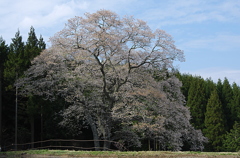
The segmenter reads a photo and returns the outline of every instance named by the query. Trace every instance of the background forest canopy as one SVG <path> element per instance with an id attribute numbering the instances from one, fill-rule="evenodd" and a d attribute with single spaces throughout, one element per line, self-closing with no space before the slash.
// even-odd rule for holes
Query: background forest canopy
<path id="1" fill-rule="evenodd" d="M 69 19 L 64 28 L 50 38 L 51 46 L 47 49 L 42 37 L 37 38 L 33 27 L 30 28 L 29 36 L 25 44 L 18 30 L 9 47 L 1 37 L 0 39 L 0 61 L 1 96 L 3 96 L 0 101 L 2 113 L 0 146 L 5 146 L 14 143 L 14 134 L 15 99 L 18 95 L 19 108 L 18 121 L 18 143 L 33 142 L 37 140 L 60 138 L 91 139 L 95 140 L 93 146 L 98 150 L 101 146 L 105 149 L 113 147 L 108 141 L 102 143 L 98 140 L 112 140 L 120 142 L 127 148 L 131 150 L 181 150 L 197 150 L 216 151 L 238 151 L 240 144 L 239 128 L 240 114 L 240 87 L 234 83 L 230 85 L 227 79 L 215 83 L 210 79 L 205 80 L 200 77 L 187 74 L 182 74 L 174 69 L 173 61 L 184 61 L 183 51 L 178 49 L 174 44 L 172 37 L 163 30 L 152 31 L 144 21 L 128 16 L 122 18 L 109 10 L 101 10 L 94 13 L 86 13 L 84 17 L 76 17 Z"/>

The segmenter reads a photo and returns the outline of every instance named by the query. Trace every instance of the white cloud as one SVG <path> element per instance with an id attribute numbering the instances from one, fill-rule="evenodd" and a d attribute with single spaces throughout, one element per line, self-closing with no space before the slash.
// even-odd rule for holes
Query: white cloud
<path id="1" fill-rule="evenodd" d="M 230 69 L 219 67 L 213 67 L 211 68 L 201 69 L 194 71 L 188 71 L 184 73 L 190 73 L 190 74 L 200 76 L 206 79 L 206 78 L 210 78 L 215 82 L 217 82 L 219 78 L 220 79 L 223 81 L 225 77 L 229 80 L 230 83 L 236 82 L 239 86 L 240 84 L 240 70 Z M 181 72 L 183 73 L 185 72 Z"/>
<path id="2" fill-rule="evenodd" d="M 207 21 L 232 22 L 239 20 L 240 16 L 240 4 L 238 0 L 218 1 L 210 0 L 206 1 L 198 0 L 168 0 L 170 1 L 161 2 L 157 3 L 150 8 L 152 9 L 149 9 L 142 13 L 145 18 L 147 19 L 151 19 L 155 21 L 156 21 L 157 18 L 159 20 L 159 24 L 157 24 L 161 26 L 172 25 L 184 24 L 199 23 Z"/>
<path id="3" fill-rule="evenodd" d="M 60 22 L 65 21 L 65 23 L 67 19 L 71 17 L 74 17 L 77 11 L 77 9 L 86 9 L 87 3 L 85 2 L 80 3 L 72 0 L 72 1 L 64 3 L 55 3 L 57 4 L 52 3 L 50 8 L 44 8 L 45 5 L 41 6 L 38 10 L 42 10 L 35 14 L 26 14 L 26 15 L 22 20 L 20 23 L 20 26 L 25 27 L 31 25 L 39 27 L 50 27 L 57 23 L 62 23 Z"/>
<path id="4" fill-rule="evenodd" d="M 30 27 L 32 26 L 36 29 L 48 31 L 46 32 L 41 32 L 41 34 L 49 34 L 45 37 L 49 36 L 50 31 L 52 31 L 50 36 L 54 34 L 55 32 L 64 27 L 64 23 L 70 18 L 82 13 L 89 7 L 89 3 L 87 1 L 75 0 L 44 0 L 12 0 L 10 4 L 8 0 L 4 0 L 0 2 L 1 7 L 0 14 L 1 18 L 0 23 L 5 24 L 0 26 L 0 36 L 2 35 L 5 40 L 9 43 L 14 36 L 15 32 L 19 29 L 22 36 L 26 38 Z"/>
<path id="5" fill-rule="evenodd" d="M 205 1 L 201 0 L 170 0 L 166 1 L 158 0 L 120 0 L 116 1 L 104 0 L 11 0 L 0 0 L 1 9 L 0 10 L 0 33 L 7 42 L 10 43 L 18 28 L 19 29 L 24 40 L 27 38 L 30 26 L 34 27 L 38 35 L 41 33 L 46 41 L 55 33 L 63 28 L 68 19 L 77 15 L 81 16 L 86 12 L 95 12 L 100 9 L 109 9 L 121 15 L 132 15 L 136 18 L 142 19 L 148 22 L 153 29 L 163 26 L 170 30 L 179 48 L 183 49 L 186 53 L 187 66 L 193 67 L 196 69 L 203 66 L 208 67 L 221 65 L 225 67 L 229 63 L 225 62 L 225 65 L 216 62 L 210 66 L 204 63 L 204 59 L 199 58 L 213 58 L 219 52 L 225 55 L 229 52 L 233 57 L 233 53 L 240 53 L 236 51 L 240 49 L 240 35 L 237 29 L 233 30 L 223 30 L 226 32 L 217 31 L 212 28 L 206 28 L 204 33 L 200 32 L 203 30 L 196 31 L 197 26 L 200 24 L 206 23 L 213 27 L 216 21 L 218 24 L 233 25 L 229 28 L 238 27 L 239 25 L 240 13 L 240 4 L 239 0 L 209 0 Z M 204 70 L 199 72 L 206 76 L 219 76 L 223 74 L 238 78 L 238 71 L 229 71 L 233 68 L 225 68 L 226 71 L 216 71 Z M 190 57 L 199 59 L 188 62 L 191 58 L 189 58 L 188 53 L 196 53 Z M 234 54 L 234 59 L 236 64 L 237 56 L 238 55 Z M 193 56 L 197 53 L 202 55 L 197 56 Z M 195 67 L 196 62 L 201 63 Z M 174 37 L 180 34 L 179 38 Z M 174 26 L 174 30 L 170 28 Z M 234 65 L 234 69 L 238 67 Z M 212 52 L 208 54 L 205 52 Z M 207 54 L 206 56 L 201 54 Z"/>
<path id="6" fill-rule="evenodd" d="M 115 11 L 124 12 L 124 10 L 128 10 L 128 7 L 133 7 L 129 10 L 134 10 L 134 5 L 127 5 L 137 1 L 138 0 L 121 0 L 117 1 L 101 0 L 12 0 L 10 4 L 8 0 L 2 0 L 0 3 L 1 8 L 0 13 L 1 18 L 0 23 L 5 25 L 0 25 L 0 36 L 2 35 L 5 40 L 10 43 L 18 28 L 25 41 L 28 35 L 29 29 L 32 25 L 36 30 L 42 30 L 41 34 L 45 34 L 47 38 L 55 33 L 64 27 L 64 23 L 66 23 L 68 19 L 77 16 L 82 16 L 86 12 L 94 12 L 100 9 L 109 9 Z"/>

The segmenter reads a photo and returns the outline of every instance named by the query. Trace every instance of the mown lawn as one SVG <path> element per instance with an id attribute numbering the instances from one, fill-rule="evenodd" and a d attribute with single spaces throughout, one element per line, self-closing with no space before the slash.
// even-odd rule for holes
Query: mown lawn
<path id="1" fill-rule="evenodd" d="M 127 158 L 178 158 L 240 158 L 240 152 L 180 152 L 160 151 L 130 151 L 126 152 L 114 151 L 81 151 L 61 150 L 30 150 L 26 151 L 16 151 L 4 152 L 0 152 L 0 157 L 55 157 L 53 158 L 60 157 L 79 157 L 84 158 L 97 157 L 101 158 L 103 157 L 122 158 L 120 157 Z"/>

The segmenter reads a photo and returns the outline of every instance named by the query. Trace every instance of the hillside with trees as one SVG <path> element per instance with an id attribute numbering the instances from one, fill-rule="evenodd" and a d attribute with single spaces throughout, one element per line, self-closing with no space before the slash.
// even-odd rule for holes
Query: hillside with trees
<path id="1" fill-rule="evenodd" d="M 0 136 L 0 146 L 3 148 L 15 143 L 19 144 L 50 139 L 67 139 L 94 140 L 93 146 L 97 149 L 101 147 L 106 149 L 114 146 L 107 141 L 121 142 L 127 150 L 169 150 L 176 151 L 180 150 L 215 151 L 239 151 L 240 109 L 240 88 L 236 83 L 230 84 L 227 78 L 214 83 L 211 79 L 206 79 L 188 74 L 183 74 L 174 70 L 173 61 L 184 61 L 183 51 L 178 49 L 175 45 L 172 37 L 163 30 L 152 31 L 144 21 L 135 19 L 131 17 L 120 17 L 111 11 L 101 10 L 92 14 L 88 13 L 83 17 L 76 17 L 69 19 L 64 28 L 50 39 L 51 45 L 48 49 L 42 37 L 37 38 L 34 28 L 30 28 L 27 42 L 22 41 L 19 29 L 9 46 L 0 38 Z M 102 144 L 100 140 L 108 140 Z"/>

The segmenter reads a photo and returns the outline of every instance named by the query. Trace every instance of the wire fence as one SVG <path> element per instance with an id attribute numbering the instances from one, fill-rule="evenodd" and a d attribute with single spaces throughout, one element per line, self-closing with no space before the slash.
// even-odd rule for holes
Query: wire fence
<path id="1" fill-rule="evenodd" d="M 70 150 L 102 150 L 113 151 L 117 151 L 122 150 L 120 151 L 126 150 L 126 149 L 122 143 L 114 141 L 104 140 L 84 140 L 66 139 L 52 139 L 48 140 L 34 142 L 21 144 L 13 144 L 2 148 L 3 151 L 23 150 L 28 150 L 33 149 L 31 150 L 42 149 L 51 149 Z M 100 145 L 100 147 L 95 147 L 94 145 L 94 141 L 98 141 Z M 111 145 L 108 146 L 110 147 L 104 147 L 104 142 L 106 142 Z"/>

